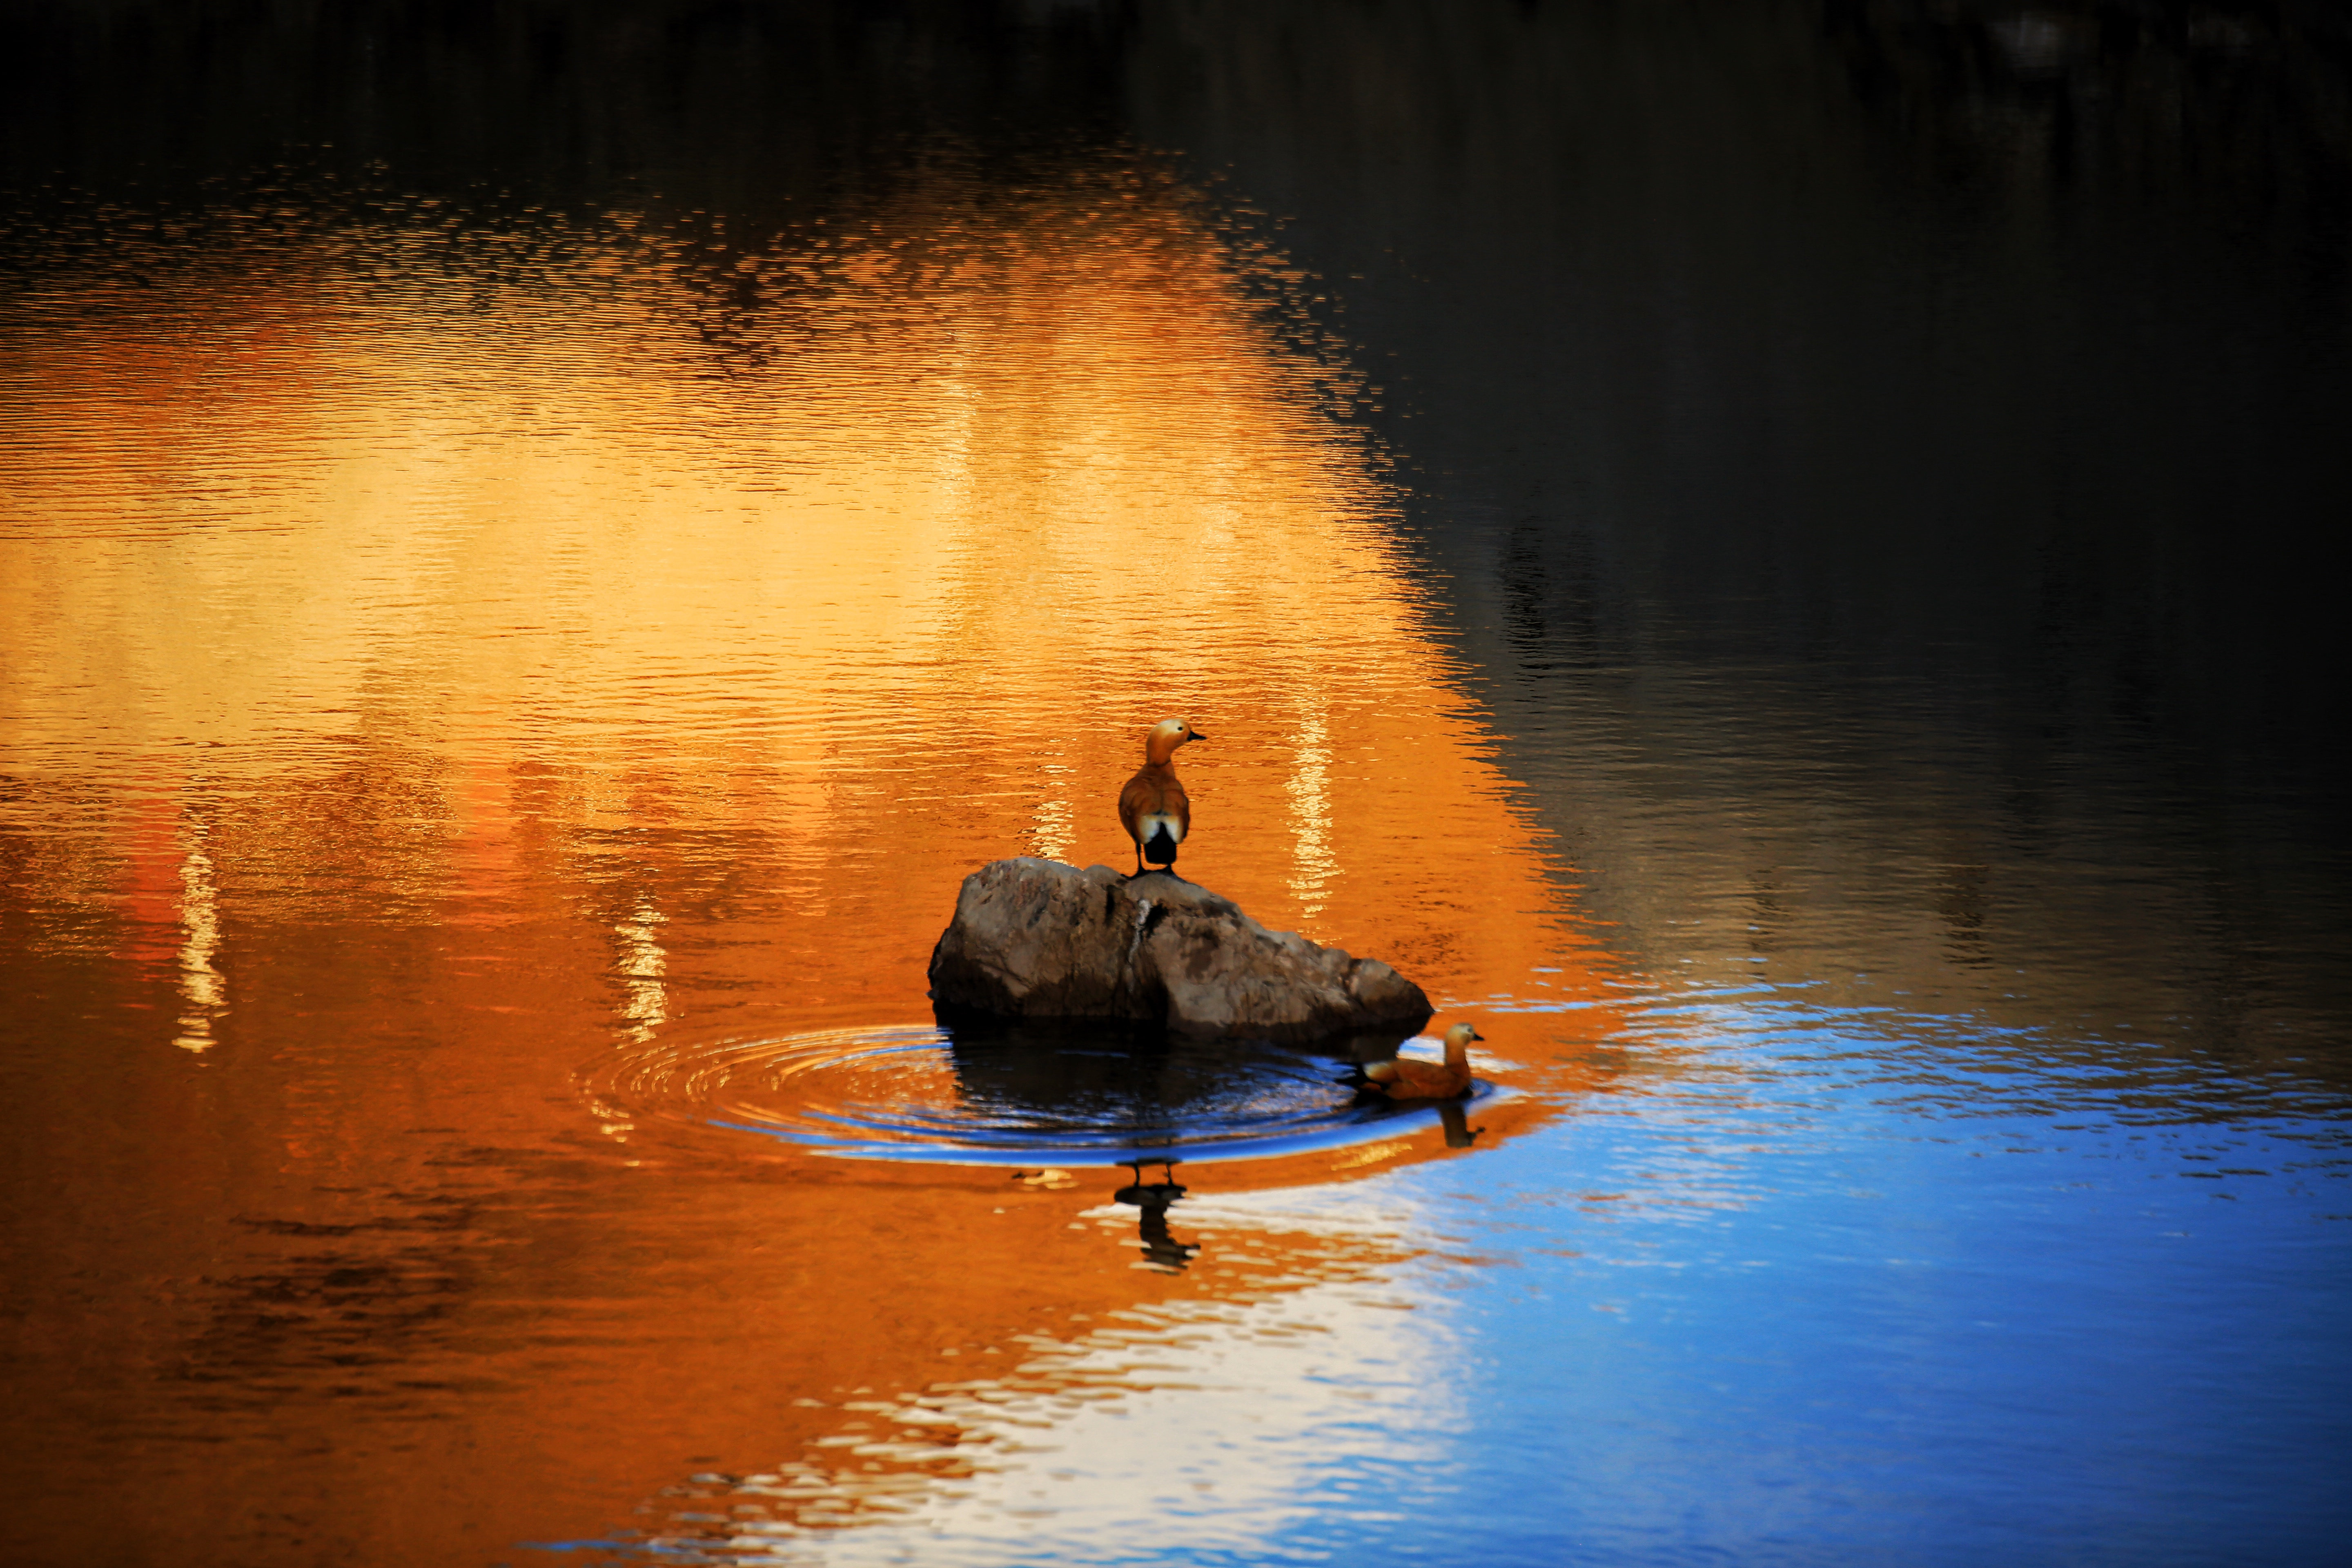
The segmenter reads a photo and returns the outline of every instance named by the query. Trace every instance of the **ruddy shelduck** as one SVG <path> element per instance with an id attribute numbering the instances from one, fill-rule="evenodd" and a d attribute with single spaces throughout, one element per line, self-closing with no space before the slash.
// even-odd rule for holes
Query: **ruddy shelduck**
<path id="1" fill-rule="evenodd" d="M 1181 720 L 1171 719 L 1155 725 L 1146 736 L 1146 763 L 1124 785 L 1118 801 L 1120 821 L 1137 847 L 1137 876 L 1144 874 L 1147 859 L 1171 872 L 1180 847 L 1189 832 L 1191 812 L 1188 795 L 1171 763 L 1174 753 L 1182 744 L 1209 738 Z"/>
<path id="2" fill-rule="evenodd" d="M 1465 1047 L 1470 1041 L 1484 1039 L 1467 1022 L 1452 1026 L 1444 1036 L 1444 1054 L 1442 1065 L 1402 1058 L 1370 1064 L 1361 1069 L 1366 1089 L 1381 1091 L 1392 1100 L 1453 1100 L 1467 1095 L 1473 1082 Z"/>

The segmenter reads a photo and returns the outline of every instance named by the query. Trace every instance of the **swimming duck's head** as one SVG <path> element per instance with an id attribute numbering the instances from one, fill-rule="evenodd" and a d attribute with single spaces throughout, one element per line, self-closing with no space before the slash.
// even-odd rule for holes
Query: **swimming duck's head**
<path id="1" fill-rule="evenodd" d="M 1147 735 L 1147 759 L 1150 762 L 1164 762 L 1170 758 L 1177 748 L 1192 741 L 1208 739 L 1205 734 L 1191 727 L 1187 721 L 1171 718 L 1157 724 Z"/>
<path id="2" fill-rule="evenodd" d="M 1485 1037 L 1479 1035 L 1469 1023 L 1459 1023 L 1450 1027 L 1443 1038 L 1449 1052 L 1465 1049 L 1469 1041 L 1483 1041 Z"/>

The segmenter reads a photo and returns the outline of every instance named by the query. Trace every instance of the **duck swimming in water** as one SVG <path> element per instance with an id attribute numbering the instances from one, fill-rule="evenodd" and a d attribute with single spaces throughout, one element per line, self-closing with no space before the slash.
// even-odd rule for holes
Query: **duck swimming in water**
<path id="1" fill-rule="evenodd" d="M 1146 738 L 1146 764 L 1125 784 L 1118 800 L 1119 819 L 1137 847 L 1137 876 L 1145 872 L 1147 860 L 1171 871 L 1190 825 L 1190 800 L 1172 765 L 1173 753 L 1182 744 L 1209 738 L 1181 720 L 1167 720 L 1153 727 Z"/>
<path id="2" fill-rule="evenodd" d="M 1401 1058 L 1368 1065 L 1361 1069 L 1361 1089 L 1366 1092 L 1378 1092 L 1391 1100 L 1453 1100 L 1467 1095 L 1473 1082 L 1466 1053 L 1467 1042 L 1484 1039 L 1467 1022 L 1452 1026 L 1444 1035 L 1444 1057 L 1442 1064 Z"/>

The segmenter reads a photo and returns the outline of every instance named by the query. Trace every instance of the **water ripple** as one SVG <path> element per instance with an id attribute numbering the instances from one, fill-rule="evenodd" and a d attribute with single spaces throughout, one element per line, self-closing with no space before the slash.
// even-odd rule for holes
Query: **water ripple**
<path id="1" fill-rule="evenodd" d="M 1248 1160 L 1335 1149 L 1391 1137 L 1446 1118 L 1439 1106 L 1361 1102 L 1339 1080 L 1350 1059 L 1255 1042 L 1202 1041 L 1081 1026 L 973 1030 L 908 1025 L 832 1029 L 690 1044 L 660 1041 L 622 1048 L 581 1073 L 582 1088 L 608 1131 L 624 1137 L 649 1128 L 693 1128 L 772 1137 L 824 1155 L 979 1165 Z M 1500 1092 L 1481 1082 L 1471 1098 L 1481 1100 Z"/>

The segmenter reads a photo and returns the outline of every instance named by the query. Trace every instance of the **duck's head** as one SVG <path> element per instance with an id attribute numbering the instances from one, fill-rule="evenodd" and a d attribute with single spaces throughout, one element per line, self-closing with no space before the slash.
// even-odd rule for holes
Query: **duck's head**
<path id="1" fill-rule="evenodd" d="M 1147 735 L 1147 761 L 1156 763 L 1167 761 L 1180 746 L 1193 741 L 1208 739 L 1205 734 L 1194 729 L 1182 720 L 1170 719 L 1158 723 Z"/>
<path id="2" fill-rule="evenodd" d="M 1444 1036 L 1444 1041 L 1449 1055 L 1466 1050 L 1467 1044 L 1472 1041 L 1483 1041 L 1485 1037 L 1479 1035 L 1471 1025 L 1465 1022 L 1457 1024 L 1450 1027 Z"/>

